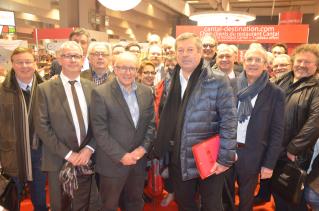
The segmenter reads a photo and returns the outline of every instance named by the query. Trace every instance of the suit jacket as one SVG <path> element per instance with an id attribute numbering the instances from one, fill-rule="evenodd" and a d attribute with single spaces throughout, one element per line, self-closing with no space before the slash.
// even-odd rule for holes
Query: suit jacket
<path id="1" fill-rule="evenodd" d="M 138 161 L 136 165 L 130 166 L 124 166 L 120 161 L 125 154 L 132 151 L 138 147 L 143 146 L 148 151 L 154 138 L 155 133 L 154 110 L 153 96 L 150 88 L 137 82 L 136 96 L 139 108 L 139 118 L 136 129 L 135 128 L 129 109 L 116 78 L 95 88 L 92 93 L 91 114 L 91 119 L 94 136 L 97 142 L 96 159 L 96 171 L 105 176 L 113 177 L 124 176 L 129 173 L 131 168 L 136 168 L 136 172 L 143 174 L 145 173 L 146 160 L 146 155 Z"/>
<path id="2" fill-rule="evenodd" d="M 284 105 L 285 99 L 283 91 L 279 87 L 269 82 L 268 83 L 265 88 L 259 93 L 249 121 L 247 129 L 245 146 L 238 150 L 238 161 L 241 165 L 241 170 L 248 173 L 259 173 L 262 166 L 271 169 L 275 167 L 278 158 L 281 150 L 284 130 Z"/>
<path id="3" fill-rule="evenodd" d="M 51 80 L 41 84 L 38 88 L 36 103 L 35 122 L 35 126 L 36 132 L 43 142 L 42 165 L 42 171 L 59 171 L 65 161 L 65 157 L 70 150 L 74 151 L 78 151 L 80 148 L 77 141 L 76 132 L 68 102 L 62 82 L 60 78 Z M 90 108 L 91 92 L 95 85 L 91 82 L 85 79 L 80 80 L 87 104 L 88 108 L 88 113 Z M 89 124 L 87 136 L 81 145 L 88 145 L 95 149 L 95 144 Z"/>

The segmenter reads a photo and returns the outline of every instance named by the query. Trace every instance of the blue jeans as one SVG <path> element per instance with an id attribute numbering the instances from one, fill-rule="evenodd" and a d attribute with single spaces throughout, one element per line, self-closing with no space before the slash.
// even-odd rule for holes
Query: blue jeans
<path id="1" fill-rule="evenodd" d="M 46 194 L 45 190 L 46 180 L 46 173 L 42 172 L 40 168 L 41 166 L 41 161 L 42 151 L 40 146 L 39 149 L 31 151 L 32 167 L 33 181 L 29 182 L 28 183 L 30 190 L 31 200 L 35 211 L 48 211 L 48 209 L 46 205 Z M 18 198 L 20 202 L 22 199 L 22 193 L 24 185 L 24 182 L 21 182 L 17 177 L 13 177 L 14 180 L 16 184 L 18 191 Z"/>
<path id="2" fill-rule="evenodd" d="M 317 211 L 318 209 L 319 211 L 319 194 L 314 191 L 314 190 L 307 186 L 305 188 L 304 195 L 307 202 L 312 208 L 312 209 Z"/>

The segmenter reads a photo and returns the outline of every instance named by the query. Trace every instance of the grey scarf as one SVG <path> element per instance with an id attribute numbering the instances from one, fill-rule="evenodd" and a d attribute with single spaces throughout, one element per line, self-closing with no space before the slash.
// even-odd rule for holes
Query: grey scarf
<path id="1" fill-rule="evenodd" d="M 238 90 L 237 96 L 240 103 L 238 110 L 238 119 L 240 123 L 244 122 L 251 115 L 253 107 L 252 108 L 251 99 L 252 99 L 260 92 L 264 89 L 268 82 L 269 78 L 268 74 L 265 70 L 261 75 L 254 83 L 249 86 L 245 72 L 243 71 L 240 75 L 238 81 Z"/>

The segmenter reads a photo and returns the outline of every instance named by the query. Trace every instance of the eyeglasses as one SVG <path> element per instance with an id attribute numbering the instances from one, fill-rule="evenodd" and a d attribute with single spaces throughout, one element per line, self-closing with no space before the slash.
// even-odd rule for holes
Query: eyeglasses
<path id="1" fill-rule="evenodd" d="M 212 48 L 213 48 L 217 45 L 211 44 L 203 44 L 203 46 L 202 44 L 203 48 L 209 48 L 207 47 Z"/>
<path id="2" fill-rule="evenodd" d="M 132 72 L 136 72 L 138 68 L 134 67 L 122 66 L 115 66 L 114 68 L 122 73 L 126 73 L 124 72 L 128 71 L 132 73 Z"/>
<path id="3" fill-rule="evenodd" d="M 264 60 L 260 58 L 256 57 L 249 57 L 244 60 L 244 61 L 248 63 L 253 63 L 254 61 L 257 65 L 258 64 L 264 63 Z"/>
<path id="4" fill-rule="evenodd" d="M 34 64 L 34 61 L 30 60 L 25 60 L 27 61 L 13 61 L 13 63 L 17 65 L 22 66 L 25 64 L 26 66 L 30 66 L 30 65 Z"/>
<path id="5" fill-rule="evenodd" d="M 273 65 L 273 68 L 277 68 L 280 67 L 280 68 L 289 66 L 291 64 L 276 64 L 278 65 Z"/>
<path id="6" fill-rule="evenodd" d="M 93 52 L 95 53 L 91 53 L 89 54 L 95 57 L 100 57 L 100 56 L 104 57 L 108 57 L 110 55 L 108 53 L 102 52 Z"/>
<path id="7" fill-rule="evenodd" d="M 78 60 L 82 59 L 82 57 L 84 56 L 75 54 L 73 55 L 69 55 L 63 54 L 60 56 L 64 59 L 69 60 L 75 59 L 73 60 Z"/>
<path id="8" fill-rule="evenodd" d="M 232 56 L 228 54 L 222 54 L 217 56 L 219 57 L 217 58 L 221 59 L 225 58 L 226 59 L 230 59 Z"/>
<path id="9" fill-rule="evenodd" d="M 143 74 L 148 75 L 155 75 L 157 73 L 154 71 L 143 71 Z"/>

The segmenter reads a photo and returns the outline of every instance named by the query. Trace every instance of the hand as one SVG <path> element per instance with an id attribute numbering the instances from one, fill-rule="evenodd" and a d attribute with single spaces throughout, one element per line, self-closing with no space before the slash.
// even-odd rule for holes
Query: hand
<path id="1" fill-rule="evenodd" d="M 120 161 L 123 165 L 127 166 L 125 165 L 132 165 L 136 164 L 136 160 L 132 154 L 131 153 L 126 153 L 121 159 Z"/>
<path id="2" fill-rule="evenodd" d="M 79 153 L 73 152 L 72 152 L 68 159 L 66 160 L 71 163 L 75 166 L 79 165 Z"/>
<path id="3" fill-rule="evenodd" d="M 141 147 L 141 146 L 135 149 L 135 150 L 131 152 L 131 154 L 136 161 L 142 158 L 146 152 L 147 151 L 143 148 L 145 147 Z"/>
<path id="4" fill-rule="evenodd" d="M 264 167 L 262 167 L 261 170 L 261 178 L 259 179 L 268 179 L 272 177 L 273 171 L 274 170 Z"/>
<path id="5" fill-rule="evenodd" d="M 288 152 L 287 151 L 287 156 L 289 160 L 294 161 L 296 160 L 297 156 L 292 154 Z"/>
<path id="6" fill-rule="evenodd" d="M 229 167 L 224 166 L 216 162 L 210 172 L 213 174 L 217 174 L 216 175 L 220 174 L 229 169 Z"/>
<path id="7" fill-rule="evenodd" d="M 93 151 L 87 147 L 84 147 L 79 153 L 79 164 L 77 165 L 87 165 L 87 163 L 88 163 L 90 159 L 92 154 L 93 154 Z"/>

